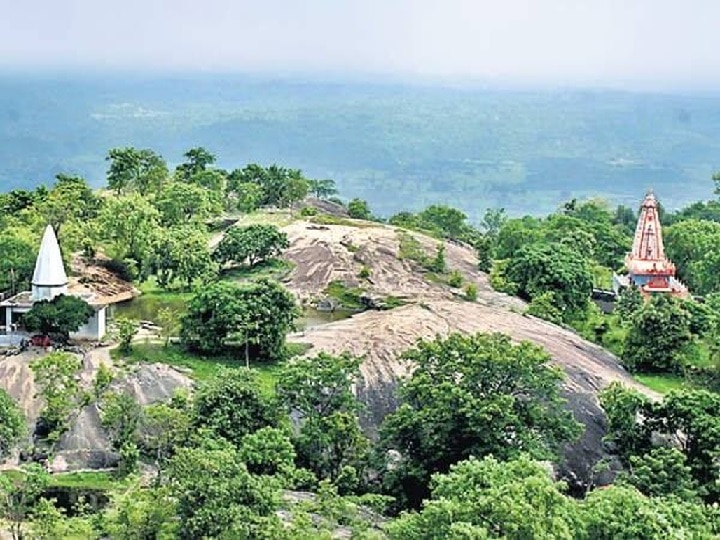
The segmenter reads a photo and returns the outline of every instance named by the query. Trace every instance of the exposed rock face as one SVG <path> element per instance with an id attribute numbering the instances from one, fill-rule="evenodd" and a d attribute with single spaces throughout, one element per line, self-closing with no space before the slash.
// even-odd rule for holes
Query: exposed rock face
<path id="1" fill-rule="evenodd" d="M 460 271 L 466 281 L 478 286 L 478 299 L 474 302 L 461 301 L 448 286 L 424 279 L 415 262 L 398 257 L 401 233 L 389 226 L 363 227 L 330 226 L 328 230 L 309 229 L 299 221 L 286 228 L 292 244 L 286 255 L 296 264 L 288 285 L 301 299 L 320 295 L 330 281 L 341 280 L 354 287 L 360 287 L 374 295 L 391 295 L 407 298 L 412 304 L 387 311 L 369 311 L 294 335 L 290 340 L 312 344 L 309 355 L 321 351 L 336 353 L 347 351 L 366 358 L 361 367 L 363 381 L 357 393 L 369 406 L 364 422 L 370 433 L 374 432 L 383 418 L 397 406 L 395 392 L 398 380 L 410 373 L 412 367 L 398 359 L 402 352 L 413 346 L 419 338 L 431 338 L 451 333 L 502 332 L 517 340 L 529 340 L 542 346 L 551 354 L 554 363 L 566 371 L 565 394 L 577 420 L 585 424 L 585 432 L 580 440 L 568 448 L 562 473 L 568 480 L 581 486 L 591 481 L 593 464 L 607 456 L 601 443 L 606 427 L 606 418 L 598 403 L 597 392 L 611 382 L 617 381 L 657 398 L 651 391 L 635 382 L 620 365 L 613 355 L 568 330 L 539 319 L 523 315 L 525 302 L 491 290 L 486 275 L 477 271 L 477 261 L 471 249 L 446 242 L 445 252 L 448 268 Z M 438 241 L 412 233 L 429 255 L 435 252 Z M 371 280 L 361 280 L 357 276 L 362 265 L 371 268 Z"/>
<path id="2" fill-rule="evenodd" d="M 56 446 L 53 461 L 50 465 L 51 470 L 59 472 L 82 469 L 100 469 L 114 466 L 117 462 L 117 455 L 112 451 L 109 440 L 101 423 L 100 416 L 102 403 L 93 403 L 83 408 L 73 420 L 68 431 L 62 435 Z M 169 400 L 177 389 L 192 387 L 193 381 L 186 375 L 164 364 L 144 364 L 131 367 L 128 372 L 121 374 L 111 385 L 111 390 L 128 392 L 142 405 Z M 0 384 L 22 407 L 30 427 L 34 426 L 42 407 L 42 400 L 36 397 L 38 393 L 29 364 L 46 353 L 40 349 L 32 349 L 21 354 L 0 360 Z M 82 359 L 82 370 L 79 377 L 81 386 L 86 390 L 91 389 L 97 371 L 101 363 L 112 368 L 112 362 L 107 347 L 90 350 Z M 28 432 L 28 442 L 31 436 Z"/>
<path id="3" fill-rule="evenodd" d="M 64 470 L 97 469 L 112 467 L 117 464 L 118 457 L 111 447 L 111 443 L 101 423 L 102 402 L 98 402 L 84 407 L 69 429 L 58 442 L 52 468 L 58 470 L 61 466 Z M 139 404 L 144 406 L 157 402 L 169 400 L 178 389 L 192 388 L 193 382 L 189 377 L 164 364 L 144 364 L 133 367 L 130 372 L 113 381 L 109 389 L 116 392 L 126 392 L 133 396 Z M 107 349 L 100 349 L 95 352 L 98 356 L 107 353 Z"/>

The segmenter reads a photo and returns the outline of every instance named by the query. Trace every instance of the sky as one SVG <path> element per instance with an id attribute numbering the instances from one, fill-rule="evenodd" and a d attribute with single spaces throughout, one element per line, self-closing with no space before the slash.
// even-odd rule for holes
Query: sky
<path id="1" fill-rule="evenodd" d="M 191 0 L 0 0 L 0 70 L 117 69 L 125 70 L 333 74 L 423 77 L 508 83 L 574 84 L 633 88 L 666 87 L 720 89 L 720 31 L 720 1 L 712 0 Z"/>

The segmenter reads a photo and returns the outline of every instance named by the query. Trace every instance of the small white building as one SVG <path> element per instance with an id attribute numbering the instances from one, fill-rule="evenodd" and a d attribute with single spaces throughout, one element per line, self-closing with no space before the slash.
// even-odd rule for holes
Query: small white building
<path id="1" fill-rule="evenodd" d="M 1 302 L 0 307 L 5 309 L 6 331 L 11 332 L 18 328 L 20 316 L 30 310 L 35 303 L 44 300 L 50 300 L 62 294 L 69 294 L 83 298 L 96 312 L 85 325 L 70 336 L 75 339 L 100 340 L 105 336 L 107 307 L 93 292 L 68 290 L 69 281 L 65 269 L 59 245 L 53 227 L 48 225 L 43 234 L 31 284 L 31 291 L 22 292 Z"/>

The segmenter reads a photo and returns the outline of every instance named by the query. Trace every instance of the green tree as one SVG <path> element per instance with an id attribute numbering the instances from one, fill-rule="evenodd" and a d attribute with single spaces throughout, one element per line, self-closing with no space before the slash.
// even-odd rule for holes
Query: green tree
<path id="1" fill-rule="evenodd" d="M 138 482 L 133 482 L 126 488 L 116 489 L 111 492 L 110 502 L 102 514 L 102 528 L 109 538 L 117 539 L 138 540 L 145 539 L 170 540 L 178 537 L 179 531 L 176 503 L 169 487 L 165 486 L 156 486 L 151 488 L 140 486 Z"/>
<path id="2" fill-rule="evenodd" d="M 267 539 L 280 537 L 282 528 L 275 512 L 277 499 L 272 482 L 261 476 L 251 475 L 235 450 L 230 448 L 219 449 L 181 448 L 171 460 L 168 471 L 172 493 L 177 502 L 177 515 L 179 519 L 179 539 L 215 538 L 248 538 Z"/>
<path id="3" fill-rule="evenodd" d="M 114 191 L 118 196 L 130 190 L 136 191 L 141 195 L 156 193 L 168 178 L 168 168 L 162 157 L 149 149 L 136 149 L 132 147 L 110 149 L 106 158 L 110 163 L 107 173 L 108 188 Z"/>
<path id="4" fill-rule="evenodd" d="M 247 263 L 251 267 L 270 258 L 279 256 L 283 250 L 289 247 L 288 235 L 273 225 L 256 224 L 244 227 L 232 227 L 225 234 L 217 246 L 213 255 L 216 261 L 223 265 L 231 263 L 240 264 Z"/>
<path id="5" fill-rule="evenodd" d="M 335 356 L 320 352 L 315 358 L 297 358 L 282 369 L 276 389 L 280 403 L 284 405 L 287 411 L 299 413 L 301 420 L 300 429 L 296 438 L 299 464 L 312 470 L 319 478 L 337 481 L 344 469 L 350 467 L 357 471 L 362 470 L 369 444 L 358 423 L 358 413 L 361 407 L 351 388 L 360 378 L 360 366 L 362 359 L 346 354 Z"/>
<path id="6" fill-rule="evenodd" d="M 0 389 L 0 459 L 6 458 L 15 444 L 26 434 L 26 429 L 25 419 L 23 413 L 15 402 L 5 390 Z"/>
<path id="7" fill-rule="evenodd" d="M 101 231 L 101 237 L 109 248 L 108 252 L 112 257 L 122 260 L 132 260 L 142 268 L 151 252 L 151 247 L 159 227 L 160 215 L 157 209 L 145 198 L 135 193 L 119 198 L 114 198 L 106 200 L 98 219 L 98 224 Z"/>
<path id="8" fill-rule="evenodd" d="M 213 261 L 208 246 L 208 240 L 206 234 L 194 227 L 188 225 L 180 227 L 158 231 L 153 242 L 152 253 L 148 259 L 148 264 L 156 273 L 158 286 L 169 290 L 177 280 L 182 284 L 186 290 L 191 290 L 194 282 L 208 279 L 216 275 L 217 267 Z"/>
<path id="9" fill-rule="evenodd" d="M 14 294 L 29 287 L 37 255 L 36 247 L 28 240 L 19 237 L 8 231 L 3 231 L 0 235 L 0 252 L 2 256 L 0 260 L 0 291 L 8 291 Z"/>
<path id="10" fill-rule="evenodd" d="M 9 527 L 13 540 L 23 540 L 25 524 L 37 507 L 49 482 L 49 475 L 41 466 L 34 464 L 23 468 L 22 473 L 16 476 L 0 475 L 0 515 L 10 523 Z"/>
<path id="11" fill-rule="evenodd" d="M 683 353 L 692 339 L 690 328 L 690 317 L 677 300 L 665 295 L 657 295 L 641 308 L 632 319 L 625 340 L 621 357 L 625 366 L 632 371 L 669 372 L 679 372 L 685 363 Z"/>
<path id="12" fill-rule="evenodd" d="M 79 177 L 57 174 L 57 181 L 44 199 L 38 203 L 37 210 L 44 223 L 52 225 L 58 237 L 66 223 L 75 223 L 92 219 L 96 216 L 100 205 L 97 197 L 85 180 Z"/>
<path id="13" fill-rule="evenodd" d="M 452 466 L 447 474 L 435 474 L 432 480 L 432 494 L 419 513 L 406 513 L 389 525 L 390 539 L 405 539 L 474 538 L 539 539 L 570 539 L 582 538 L 582 523 L 579 518 L 577 504 L 562 493 L 563 486 L 553 481 L 546 468 L 524 456 L 504 462 L 490 456 L 480 460 L 472 458 Z"/>
<path id="14" fill-rule="evenodd" d="M 180 182 L 171 182 L 164 187 L 158 195 L 155 204 L 160 213 L 161 222 L 166 226 L 173 227 L 190 223 L 198 227 L 198 223 L 218 214 L 222 208 L 218 201 L 212 198 L 207 189 L 199 185 Z"/>
<path id="15" fill-rule="evenodd" d="M 160 335 L 164 340 L 164 345 L 167 349 L 171 338 L 177 336 L 180 330 L 180 315 L 178 311 L 169 307 L 159 309 L 157 316 L 157 323 L 160 327 Z"/>
<path id="16" fill-rule="evenodd" d="M 79 387 L 78 376 L 82 366 L 81 361 L 74 355 L 62 352 L 54 352 L 31 362 L 30 367 L 33 373 L 35 383 L 40 389 L 40 395 L 45 403 L 39 417 L 48 440 L 53 443 L 57 441 L 62 433 L 68 429 L 71 416 L 78 411 L 85 398 Z"/>
<path id="17" fill-rule="evenodd" d="M 348 213 L 351 218 L 358 219 L 368 220 L 372 218 L 372 215 L 368 203 L 364 200 L 358 198 L 354 198 L 347 204 Z"/>
<path id="18" fill-rule="evenodd" d="M 615 306 L 614 313 L 618 315 L 618 318 L 621 324 L 630 324 L 636 314 L 641 310 L 644 305 L 644 300 L 642 294 L 638 288 L 632 286 L 624 290 L 623 290 Z"/>
<path id="19" fill-rule="evenodd" d="M 102 424 L 108 433 L 111 443 L 115 449 L 120 449 L 127 443 L 133 443 L 136 441 L 138 426 L 140 422 L 142 413 L 142 408 L 133 395 L 123 391 L 113 391 L 105 393 L 101 405 L 101 418 Z"/>
<path id="20" fill-rule="evenodd" d="M 139 330 L 139 321 L 125 317 L 117 317 L 114 322 L 116 329 L 116 333 L 119 344 L 119 350 L 125 354 L 129 354 L 132 349 L 132 342 Z"/>
<path id="21" fill-rule="evenodd" d="M 140 447 L 145 454 L 152 457 L 161 472 L 166 460 L 173 455 L 177 448 L 185 446 L 190 438 L 192 430 L 192 417 L 189 405 L 174 398 L 170 403 L 157 403 L 145 407 L 140 422 L 138 433 Z"/>
<path id="22" fill-rule="evenodd" d="M 629 461 L 631 468 L 626 478 L 627 482 L 635 487 L 645 495 L 653 497 L 673 496 L 686 500 L 695 500 L 699 497 L 697 484 L 692 475 L 692 470 L 687 464 L 686 456 L 679 449 L 659 447 L 652 449 L 642 456 L 630 456 Z"/>
<path id="23" fill-rule="evenodd" d="M 239 451 L 239 457 L 246 466 L 250 473 L 258 475 L 281 475 L 290 473 L 294 467 L 294 461 L 296 456 L 295 449 L 286 432 L 280 429 L 268 426 L 260 429 L 243 437 Z"/>
<path id="24" fill-rule="evenodd" d="M 279 359 L 283 355 L 285 336 L 293 327 L 297 312 L 293 296 L 279 284 L 267 279 L 260 279 L 254 282 L 237 285 L 225 282 L 209 284 L 193 296 L 188 305 L 188 311 L 182 318 L 181 339 L 187 346 L 205 353 L 217 354 L 223 351 L 226 344 L 230 339 L 234 339 L 236 343 L 245 347 L 247 361 L 250 356 L 267 360 Z"/>
<path id="25" fill-rule="evenodd" d="M 461 211 L 451 207 L 443 205 L 431 205 L 418 214 L 418 218 L 423 228 L 436 231 L 445 238 L 459 239 L 468 226 L 466 222 L 467 216 Z"/>
<path id="26" fill-rule="evenodd" d="M 447 472 L 451 465 L 470 456 L 482 457 L 491 454 L 502 459 L 511 458 L 523 452 L 542 459 L 556 455 L 564 443 L 574 438 L 579 432 L 579 426 L 564 406 L 564 401 L 560 396 L 561 370 L 549 366 L 549 355 L 541 348 L 528 342 L 513 345 L 509 337 L 501 334 L 478 334 L 471 336 L 454 335 L 420 343 L 402 356 L 417 368 L 400 389 L 401 404 L 397 411 L 386 418 L 381 427 L 382 448 L 398 450 L 402 456 L 401 463 L 385 472 L 385 482 L 392 492 L 402 495 L 415 508 L 427 493 L 430 474 L 437 472 Z"/>
<path id="27" fill-rule="evenodd" d="M 262 428 L 275 426 L 279 419 L 279 413 L 276 404 L 259 390 L 259 383 L 257 373 L 246 368 L 222 369 L 211 379 L 200 386 L 195 399 L 194 419 L 196 426 L 208 429 L 211 433 L 230 442 L 239 448 L 244 437 Z"/>
<path id="28" fill-rule="evenodd" d="M 312 193 L 317 199 L 326 199 L 335 195 L 339 192 L 337 191 L 335 181 L 331 179 L 324 179 L 322 180 L 307 180 L 310 193 Z"/>
<path id="29" fill-rule="evenodd" d="M 506 278 L 517 285 L 519 295 L 529 301 L 546 292 L 552 292 L 558 308 L 563 314 L 563 318 L 567 320 L 574 314 L 585 309 L 592 287 L 592 276 L 585 258 L 561 244 L 532 244 L 521 248 L 508 263 L 505 273 Z"/>
<path id="30" fill-rule="evenodd" d="M 301 171 L 297 170 L 289 170 L 285 187 L 282 194 L 280 202 L 282 207 L 288 207 L 293 208 L 295 203 L 303 200 L 308 195 L 308 182 L 302 175 Z"/>
<path id="31" fill-rule="evenodd" d="M 50 300 L 43 300 L 35 303 L 31 309 L 23 315 L 23 324 L 29 332 L 39 332 L 45 335 L 51 335 L 65 342 L 69 339 L 70 333 L 75 332 L 86 323 L 95 313 L 94 309 L 85 301 L 79 297 L 61 294 Z"/>
<path id="32" fill-rule="evenodd" d="M 216 160 L 216 156 L 211 153 L 203 147 L 196 147 L 189 150 L 182 155 L 186 158 L 186 161 L 177 166 L 175 173 L 176 177 L 181 181 L 190 182 L 193 176 L 204 171 L 210 166 L 214 164 Z"/>
<path id="33" fill-rule="evenodd" d="M 250 182 L 238 183 L 234 192 L 236 199 L 235 207 L 241 212 L 248 213 L 255 211 L 260 205 L 263 199 L 263 191 L 260 185 Z"/>

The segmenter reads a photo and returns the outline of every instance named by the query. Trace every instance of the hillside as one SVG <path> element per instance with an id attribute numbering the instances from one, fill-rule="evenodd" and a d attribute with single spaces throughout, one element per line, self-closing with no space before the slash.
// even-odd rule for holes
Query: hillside
<path id="1" fill-rule="evenodd" d="M 335 353 L 346 351 L 366 358 L 361 368 L 365 384 L 358 390 L 369 407 L 364 421 L 371 431 L 395 405 L 393 390 L 399 378 L 407 374 L 409 366 L 398 360 L 399 355 L 413 345 L 418 338 L 429 338 L 454 332 L 503 332 L 518 340 L 529 340 L 543 346 L 567 375 L 565 392 L 576 417 L 587 426 L 583 438 L 567 452 L 566 472 L 583 483 L 588 481 L 591 467 L 604 455 L 601 439 L 604 433 L 604 414 L 598 406 L 597 392 L 615 380 L 654 396 L 653 392 L 634 382 L 615 357 L 600 347 L 580 338 L 576 333 L 524 314 L 525 304 L 520 300 L 492 290 L 484 273 L 477 271 L 477 262 L 473 250 L 445 242 L 447 268 L 462 273 L 464 282 L 477 284 L 478 300 L 471 302 L 460 298 L 460 291 L 445 284 L 436 276 L 423 271 L 420 265 L 403 253 L 409 235 L 417 241 L 418 249 L 431 256 L 437 249 L 438 241 L 421 234 L 365 222 L 318 227 L 310 222 L 298 221 L 284 228 L 292 243 L 285 256 L 296 266 L 285 284 L 301 299 L 323 298 L 329 284 L 338 281 L 373 298 L 395 297 L 403 300 L 407 305 L 388 310 L 363 312 L 351 318 L 312 328 L 292 336 L 291 341 L 312 344 L 311 354 L 320 350 Z M 369 269 L 369 279 L 357 277 L 363 268 Z"/>

